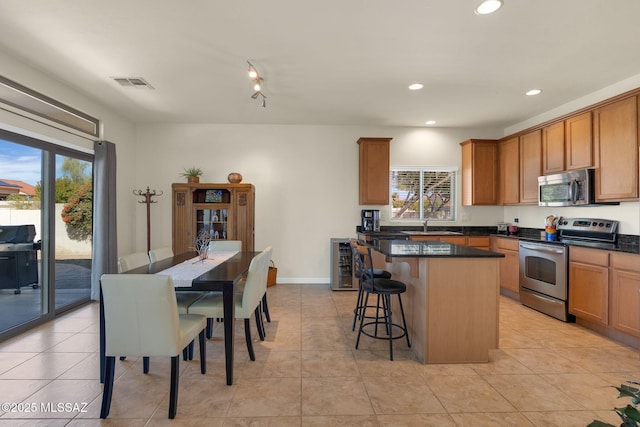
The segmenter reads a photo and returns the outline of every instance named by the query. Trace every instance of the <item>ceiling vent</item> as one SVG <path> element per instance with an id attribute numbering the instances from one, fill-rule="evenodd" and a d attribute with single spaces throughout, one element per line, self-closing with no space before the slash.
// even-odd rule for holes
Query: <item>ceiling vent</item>
<path id="1" fill-rule="evenodd" d="M 150 85 L 147 81 L 140 77 L 112 77 L 113 80 L 123 87 L 143 89 L 153 90 L 155 88 Z"/>

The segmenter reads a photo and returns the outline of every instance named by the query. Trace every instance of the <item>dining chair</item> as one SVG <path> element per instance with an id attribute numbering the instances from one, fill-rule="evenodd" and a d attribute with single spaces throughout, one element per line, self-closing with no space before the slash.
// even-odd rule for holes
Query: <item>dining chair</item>
<path id="1" fill-rule="evenodd" d="M 208 251 L 209 253 L 218 251 L 223 252 L 237 251 L 238 252 L 242 251 L 242 241 L 240 240 L 212 239 L 209 244 Z M 208 340 L 213 336 L 213 318 L 207 318 L 207 325 L 206 336 Z M 241 290 L 241 286 L 236 286 L 236 291 Z M 217 292 L 211 291 L 214 293 L 221 293 Z"/>
<path id="2" fill-rule="evenodd" d="M 155 262 L 165 259 L 170 258 L 174 256 L 173 250 L 169 247 L 160 247 L 162 248 L 151 249 L 149 252 L 149 258 L 152 263 Z"/>
<path id="3" fill-rule="evenodd" d="M 172 280 L 170 276 L 154 274 L 104 274 L 101 278 L 105 324 L 105 348 L 106 362 L 104 387 L 100 417 L 105 418 L 109 415 L 114 385 L 115 357 L 120 355 L 131 356 L 167 356 L 171 358 L 171 375 L 168 419 L 175 418 L 177 410 L 179 375 L 179 355 L 198 335 L 200 354 L 200 367 L 202 375 L 206 373 L 206 354 L 205 337 L 206 317 L 194 314 L 179 314 Z"/>
<path id="4" fill-rule="evenodd" d="M 250 264 L 243 291 L 234 293 L 235 317 L 240 319 L 244 319 L 245 337 L 248 351 L 251 360 L 255 362 L 255 354 L 253 348 L 250 327 L 250 318 L 252 313 L 255 315 L 258 332 L 260 339 L 264 341 L 264 327 L 261 323 L 261 305 L 262 297 L 266 291 L 266 286 L 269 264 L 271 253 L 271 247 L 268 247 L 253 258 Z M 194 303 L 189 307 L 189 313 L 203 315 L 209 318 L 220 318 L 224 317 L 223 299 L 221 294 L 217 293 L 211 293 L 200 299 Z"/>
<path id="5" fill-rule="evenodd" d="M 360 285 L 364 293 L 364 300 L 362 304 L 362 311 L 359 317 L 360 321 L 355 348 L 358 349 L 361 333 L 376 339 L 388 339 L 390 360 L 393 360 L 393 340 L 406 337 L 407 345 L 411 348 L 402 301 L 401 294 L 406 292 L 406 283 L 386 278 L 376 278 L 373 265 L 370 247 L 366 247 L 356 240 L 351 240 L 350 245 L 358 256 L 354 256 L 354 262 L 362 273 Z M 397 295 L 401 316 L 402 324 L 393 322 L 391 300 L 391 295 Z M 375 306 L 368 306 L 370 294 L 377 296 L 377 302 Z M 374 309 L 373 315 L 367 317 L 367 311 L 370 307 Z M 397 329 L 401 332 L 396 333 Z M 382 310 L 382 316 L 379 315 Z M 365 319 L 373 319 L 365 321 Z"/>
<path id="6" fill-rule="evenodd" d="M 209 247 L 209 252 L 222 251 L 242 251 L 242 240 L 224 240 L 220 239 L 218 240 L 211 240 Z M 270 315 L 268 308 L 267 294 L 266 291 L 262 299 L 262 309 L 265 315 L 267 322 L 271 322 Z M 208 324 L 207 337 L 210 338 L 211 336 L 210 329 L 209 329 L 212 319 L 208 319 Z M 241 284 L 237 289 L 241 290 Z"/>
<path id="7" fill-rule="evenodd" d="M 118 257 L 118 273 L 123 273 L 150 263 L 149 255 L 145 252 L 138 252 L 123 256 Z"/>
<path id="8" fill-rule="evenodd" d="M 215 239 L 210 241 L 208 249 L 209 252 L 222 251 L 236 251 L 240 252 L 243 249 L 241 240 L 233 240 Z"/>
<path id="9" fill-rule="evenodd" d="M 186 291 L 178 291 L 176 294 L 178 309 L 179 313 L 184 314 L 188 313 L 188 306 L 206 294 L 206 292 Z M 162 248 L 151 249 L 148 254 L 151 262 L 161 261 L 174 256 L 172 249 L 168 247 L 160 247 Z"/>

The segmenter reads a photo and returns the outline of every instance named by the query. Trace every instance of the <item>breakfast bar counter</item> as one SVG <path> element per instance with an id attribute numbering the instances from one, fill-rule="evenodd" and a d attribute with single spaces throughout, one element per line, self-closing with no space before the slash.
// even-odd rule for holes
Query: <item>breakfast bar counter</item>
<path id="1" fill-rule="evenodd" d="M 392 278 L 404 282 L 407 286 L 407 294 L 403 295 L 407 325 L 411 340 L 411 347 L 423 363 L 460 363 L 489 362 L 489 349 L 498 349 L 499 317 L 499 260 L 504 254 L 438 241 L 381 240 L 371 245 L 373 261 L 376 268 L 384 268 L 392 273 Z M 395 307 L 394 312 L 399 314 L 399 308 Z"/>

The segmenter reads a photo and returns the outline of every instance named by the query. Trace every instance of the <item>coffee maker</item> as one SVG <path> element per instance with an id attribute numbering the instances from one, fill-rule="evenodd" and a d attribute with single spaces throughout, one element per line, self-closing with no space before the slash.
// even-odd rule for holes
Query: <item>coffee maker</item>
<path id="1" fill-rule="evenodd" d="M 367 232 L 380 232 L 380 210 L 361 210 L 361 227 L 362 231 Z"/>

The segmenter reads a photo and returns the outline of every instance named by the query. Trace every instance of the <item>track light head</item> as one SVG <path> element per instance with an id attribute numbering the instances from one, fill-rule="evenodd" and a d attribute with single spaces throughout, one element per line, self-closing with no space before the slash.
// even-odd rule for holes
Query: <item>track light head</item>
<path id="1" fill-rule="evenodd" d="M 257 78 L 258 78 L 258 73 L 254 66 L 248 61 L 247 62 L 249 65 L 248 74 L 251 79 L 254 80 Z"/>

